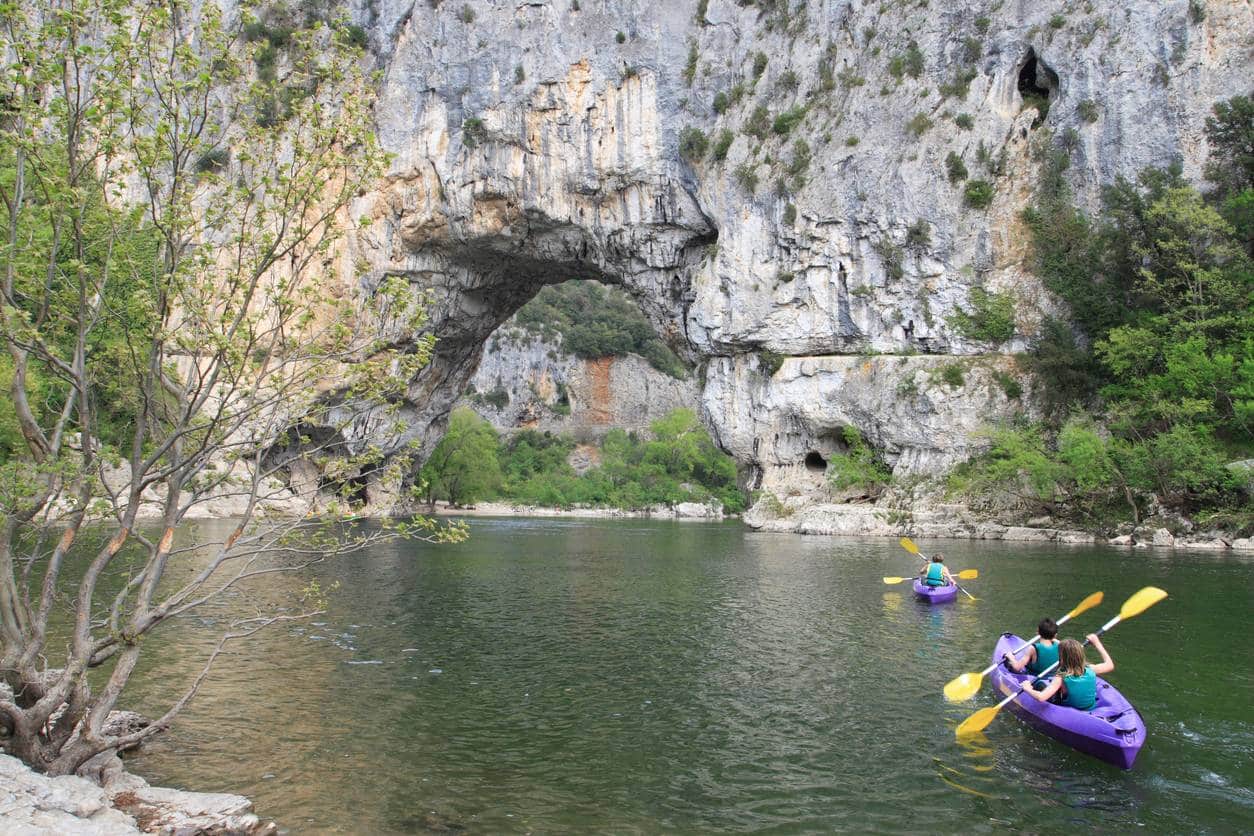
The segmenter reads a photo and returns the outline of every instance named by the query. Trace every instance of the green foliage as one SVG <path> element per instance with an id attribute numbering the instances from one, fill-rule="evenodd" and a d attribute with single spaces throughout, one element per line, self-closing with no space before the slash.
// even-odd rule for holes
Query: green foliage
<path id="1" fill-rule="evenodd" d="M 760 139 L 764 139 L 769 135 L 771 124 L 770 114 L 765 106 L 760 105 L 755 108 L 742 126 L 745 133 Z"/>
<path id="2" fill-rule="evenodd" d="M 767 66 L 768 62 L 768 58 L 764 52 L 759 51 L 755 53 L 752 68 L 752 76 L 755 81 L 761 77 Z"/>
<path id="3" fill-rule="evenodd" d="M 679 152 L 682 158 L 691 162 L 698 162 L 705 157 L 708 146 L 708 139 L 703 131 L 698 128 L 690 126 L 684 128 L 681 132 L 679 140 Z"/>
<path id="4" fill-rule="evenodd" d="M 1066 24 L 1066 17 L 1059 13 L 1057 13 L 1050 17 L 1049 24 L 1050 28 L 1057 30 L 1063 28 Z"/>
<path id="5" fill-rule="evenodd" d="M 617 428 L 610 431 L 599 445 L 599 465 L 580 476 L 575 474 L 567 461 L 576 444 L 568 438 L 529 430 L 518 432 L 494 452 L 503 478 L 495 495 L 511 502 L 554 507 L 593 506 L 639 509 L 688 501 L 721 502 L 728 513 L 744 511 L 746 498 L 737 485 L 735 461 L 718 450 L 692 410 L 677 409 L 651 425 L 651 438 L 646 440 Z"/>
<path id="6" fill-rule="evenodd" d="M 458 19 L 463 23 L 468 25 L 474 22 L 476 15 L 474 9 L 468 5 L 463 5 L 458 14 Z"/>
<path id="7" fill-rule="evenodd" d="M 967 339 L 999 345 L 1007 341 L 1013 336 L 1015 324 L 1014 297 L 1007 291 L 989 292 L 981 287 L 972 287 L 968 295 L 968 310 L 958 310 L 947 320 L 957 332 Z"/>
<path id="8" fill-rule="evenodd" d="M 1018 379 L 1009 373 L 996 369 L 993 373 L 993 378 L 1008 399 L 1017 399 L 1021 398 L 1023 391 L 1022 385 Z"/>
<path id="9" fill-rule="evenodd" d="M 775 374 L 782 366 L 785 356 L 779 353 L 766 349 L 762 349 L 757 353 L 759 370 L 767 379 L 772 378 Z"/>
<path id="10" fill-rule="evenodd" d="M 961 100 L 967 97 L 971 83 L 976 77 L 978 73 L 974 67 L 964 67 L 955 70 L 949 80 L 940 84 L 938 89 L 943 97 L 953 97 Z"/>
<path id="11" fill-rule="evenodd" d="M 893 57 L 889 63 L 889 71 L 895 78 L 900 79 L 905 75 L 918 79 L 924 71 L 924 57 L 917 44 L 912 40 L 904 52 Z"/>
<path id="12" fill-rule="evenodd" d="M 462 129 L 463 141 L 467 148 L 473 149 L 484 142 L 487 137 L 487 132 L 483 120 L 478 117 L 469 117 L 463 121 Z"/>
<path id="13" fill-rule="evenodd" d="M 844 452 L 830 457 L 828 461 L 827 478 L 832 488 L 839 491 L 855 489 L 872 496 L 878 496 L 891 481 L 892 477 L 891 471 L 876 450 L 866 443 L 859 431 L 855 427 L 847 426 L 843 430 L 843 439 L 847 448 Z"/>
<path id="14" fill-rule="evenodd" d="M 968 181 L 964 189 L 964 205 L 970 208 L 983 209 L 990 205 L 995 195 L 995 189 L 992 183 L 982 179 Z"/>
<path id="15" fill-rule="evenodd" d="M 1053 416 L 1075 403 L 1087 404 L 1115 454 L 1129 516 L 1150 497 L 1185 513 L 1224 514 L 1242 501 L 1223 462 L 1230 457 L 1248 457 L 1254 447 L 1251 431 L 1254 401 L 1254 309 L 1251 305 L 1252 264 L 1249 237 L 1224 214 L 1234 198 L 1248 190 L 1248 177 L 1236 161 L 1254 109 L 1240 115 L 1244 103 L 1239 100 L 1219 104 L 1207 126 L 1214 152 L 1208 167 L 1217 188 L 1204 198 L 1181 178 L 1179 168 L 1144 171 L 1135 183 L 1120 180 L 1103 193 L 1103 216 L 1092 221 L 1073 207 L 1065 178 L 1066 154 L 1056 151 L 1046 161 L 1036 204 L 1024 217 L 1031 231 L 1037 271 L 1048 288 L 1067 303 L 1089 349 L 1059 323 L 1049 323 L 1029 362 L 1042 383 Z"/>
<path id="16" fill-rule="evenodd" d="M 691 86 L 695 78 L 698 66 L 699 58 L 699 49 L 695 40 L 691 40 L 685 66 L 682 74 L 687 86 Z"/>
<path id="17" fill-rule="evenodd" d="M 931 241 L 930 226 L 926 220 L 920 218 L 908 227 L 906 237 L 905 244 L 907 248 L 918 250 L 922 250 L 927 248 Z"/>
<path id="18" fill-rule="evenodd" d="M 627 38 L 626 34 L 621 30 L 616 33 L 615 39 L 617 44 L 622 44 L 626 42 Z"/>
<path id="19" fill-rule="evenodd" d="M 709 0 L 698 0 L 697 8 L 694 19 L 698 25 L 704 26 L 708 24 L 706 17 L 706 15 L 708 8 Z"/>
<path id="20" fill-rule="evenodd" d="M 877 241 L 874 245 L 874 249 L 880 257 L 885 269 L 885 276 L 892 281 L 901 281 L 904 277 L 904 250 L 889 237 L 885 236 Z"/>
<path id="21" fill-rule="evenodd" d="M 806 108 L 803 106 L 795 106 L 780 114 L 776 117 L 772 125 L 773 132 L 778 135 L 787 135 L 803 120 L 806 114 Z"/>
<path id="22" fill-rule="evenodd" d="M 790 202 L 784 207 L 782 218 L 784 224 L 790 226 L 795 223 L 797 216 L 797 210 L 795 205 Z M 788 274 L 789 280 L 791 280 L 792 275 Z"/>
<path id="23" fill-rule="evenodd" d="M 952 388 L 961 388 L 965 383 L 965 376 L 963 366 L 959 363 L 950 363 L 941 367 L 936 376 L 939 381 Z"/>
<path id="24" fill-rule="evenodd" d="M 751 195 L 755 193 L 759 182 L 756 165 L 749 161 L 746 161 L 737 166 L 734 172 L 734 175 L 738 183 Z"/>
<path id="25" fill-rule="evenodd" d="M 721 115 L 727 110 L 730 105 L 729 97 L 727 93 L 721 91 L 715 95 L 712 104 L 712 109 L 715 114 Z"/>
<path id="26" fill-rule="evenodd" d="M 795 92 L 799 85 L 799 79 L 795 71 L 790 69 L 782 73 L 776 83 L 776 88 L 780 91 L 786 93 Z"/>
<path id="27" fill-rule="evenodd" d="M 952 184 L 968 178 L 968 171 L 961 157 L 956 153 L 952 151 L 946 155 L 946 167 L 948 178 Z"/>
<path id="28" fill-rule="evenodd" d="M 978 32 L 982 34 L 987 33 L 991 23 L 989 16 L 978 16 L 975 21 L 975 27 Z"/>
<path id="29" fill-rule="evenodd" d="M 787 168 L 788 174 L 795 177 L 804 174 L 810 165 L 811 159 L 811 150 L 809 144 L 803 139 L 799 139 L 795 141 L 793 148 L 793 156 Z"/>
<path id="30" fill-rule="evenodd" d="M 856 136 L 849 136 L 845 139 L 844 143 L 846 147 L 856 147 L 860 142 L 860 138 Z"/>
<path id="31" fill-rule="evenodd" d="M 450 415 L 449 428 L 420 471 L 420 478 L 426 487 L 428 502 L 441 499 L 459 507 L 489 497 L 497 489 L 501 481 L 501 473 L 497 453 L 498 440 L 496 432 L 492 426 L 468 408 L 458 408 Z"/>
<path id="32" fill-rule="evenodd" d="M 725 159 L 734 140 L 734 135 L 732 131 L 728 129 L 722 129 L 718 134 L 713 144 L 712 155 L 713 160 L 717 161 L 721 161 Z"/>
<path id="33" fill-rule="evenodd" d="M 925 113 L 919 112 L 907 123 L 907 130 L 915 137 L 919 137 L 932 127 L 933 123 L 930 117 Z"/>
<path id="34" fill-rule="evenodd" d="M 1089 123 L 1093 123 L 1097 121 L 1100 115 L 1100 111 L 1096 102 L 1091 99 L 1083 99 L 1077 106 L 1077 111 L 1083 121 Z"/>
<path id="35" fill-rule="evenodd" d="M 514 79 L 515 84 L 522 84 L 526 78 L 525 70 L 522 64 L 518 64 L 515 68 Z"/>
<path id="36" fill-rule="evenodd" d="M 1254 96 L 1240 95 L 1214 105 L 1211 116 L 1206 119 L 1205 130 L 1211 153 L 1206 169 L 1206 177 L 1222 191 L 1231 196 L 1238 195 L 1254 187 Z"/>
<path id="37" fill-rule="evenodd" d="M 551 339 L 560 337 L 564 350 L 579 357 L 590 359 L 636 353 L 657 369 L 677 378 L 686 377 L 686 370 L 682 363 L 658 337 L 635 303 L 621 290 L 610 288 L 593 281 L 572 281 L 543 288 L 515 314 L 515 323 L 527 331 Z"/>
<path id="38" fill-rule="evenodd" d="M 840 83 L 845 87 L 851 89 L 865 85 L 866 79 L 858 74 L 852 67 L 847 67 L 841 70 L 837 77 Z"/>
<path id="39" fill-rule="evenodd" d="M 974 124 L 974 119 L 969 113 L 960 113 L 955 116 L 953 121 L 957 127 L 964 130 L 968 130 L 972 128 Z"/>

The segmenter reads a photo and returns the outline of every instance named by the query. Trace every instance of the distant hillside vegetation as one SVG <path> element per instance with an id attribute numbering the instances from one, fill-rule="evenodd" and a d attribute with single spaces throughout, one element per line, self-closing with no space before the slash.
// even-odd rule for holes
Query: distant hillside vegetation
<path id="1" fill-rule="evenodd" d="M 592 281 L 572 281 L 545 287 L 515 314 L 513 324 L 528 332 L 560 341 L 566 352 L 585 359 L 636 354 L 642 357 L 658 370 L 680 379 L 687 377 L 687 370 L 682 362 L 658 337 L 633 300 L 622 290 Z"/>

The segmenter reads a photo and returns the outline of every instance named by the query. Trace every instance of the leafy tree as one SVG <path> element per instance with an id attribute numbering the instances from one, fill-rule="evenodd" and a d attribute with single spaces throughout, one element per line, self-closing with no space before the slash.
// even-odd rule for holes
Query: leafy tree
<path id="1" fill-rule="evenodd" d="M 397 485 L 408 468 L 405 455 L 383 456 L 381 447 L 401 428 L 388 402 L 430 355 L 430 340 L 405 354 L 375 335 L 379 312 L 408 329 L 422 329 L 422 308 L 402 284 L 385 283 L 370 301 L 339 302 L 322 291 L 346 209 L 360 187 L 382 172 L 383 158 L 370 125 L 371 86 L 344 26 L 318 24 L 283 36 L 289 60 L 252 80 L 237 52 L 278 48 L 225 25 L 217 4 L 131 3 L 126 0 L 67 0 L 61 4 L 0 4 L 0 214 L 0 343 L 7 397 L 0 421 L 0 673 L 12 696 L 0 699 L 0 747 L 49 775 L 70 774 L 95 755 L 133 745 L 167 726 L 194 695 L 227 645 L 269 625 L 319 612 L 324 598 L 314 586 L 279 610 L 262 610 L 227 625 L 180 696 L 144 730 L 114 735 L 103 731 L 155 629 L 228 591 L 400 533 L 457 539 L 463 529 L 442 530 L 426 519 L 363 529 L 346 522 L 352 499 L 362 484 Z M 253 518 L 259 504 L 291 493 L 282 481 L 300 465 L 320 472 L 334 496 L 312 495 L 310 516 Z M 215 542 L 179 526 L 191 510 L 212 499 L 235 497 L 245 508 L 231 533 Z M 369 408 L 378 419 L 347 444 L 353 414 Z M 286 106 L 278 122 L 255 118 L 284 90 Z M 161 519 L 141 526 L 143 505 L 156 508 Z M 245 9 L 241 26 L 257 24 Z"/>
<path id="2" fill-rule="evenodd" d="M 465 505 L 491 495 L 501 483 L 501 472 L 497 456 L 498 440 L 495 428 L 468 408 L 459 408 L 451 414 L 447 432 L 429 456 L 420 473 L 427 490 L 428 503 L 432 505 L 437 498 L 444 499 L 455 505 Z"/>
<path id="3" fill-rule="evenodd" d="M 878 497 L 892 480 L 891 471 L 874 448 L 869 445 L 855 427 L 848 426 L 843 429 L 843 438 L 847 447 L 845 452 L 832 456 L 828 462 L 828 481 L 835 490 L 860 490 L 872 497 Z"/>

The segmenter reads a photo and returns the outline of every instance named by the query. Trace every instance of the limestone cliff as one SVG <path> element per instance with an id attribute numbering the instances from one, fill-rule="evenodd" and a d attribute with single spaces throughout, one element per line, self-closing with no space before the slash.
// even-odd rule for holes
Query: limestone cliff
<path id="1" fill-rule="evenodd" d="M 372 0 L 353 8 L 382 74 L 378 134 L 394 158 L 387 180 L 365 191 L 354 210 L 369 223 L 352 241 L 351 262 L 369 266 L 364 293 L 392 274 L 432 290 L 439 345 L 434 363 L 411 384 L 407 406 L 410 436 L 433 440 L 448 409 L 473 376 L 488 336 L 543 285 L 583 277 L 621 285 L 636 298 L 657 329 L 698 371 L 704 419 L 759 484 L 808 491 L 823 457 L 838 451 L 841 427 L 856 426 L 900 473 L 935 472 L 973 451 L 979 425 L 1031 408 L 994 382 L 1017 373 L 1007 354 L 1030 345 L 1042 314 L 1054 305 L 1025 265 L 1026 237 L 1018 219 L 1036 183 L 1039 147 L 1065 141 L 1071 148 L 1070 179 L 1080 200 L 1092 206 L 1103 183 L 1178 159 L 1195 179 L 1205 154 L 1202 123 L 1213 102 L 1245 90 L 1250 78 L 1251 9 L 1248 3 L 1141 0 L 941 3 L 843 0 L 779 3 L 529 0 L 525 2 Z M 1015 336 L 997 345 L 964 339 L 951 323 L 974 287 L 1012 292 L 1016 306 Z M 966 195 L 971 180 L 989 184 L 983 194 Z"/>

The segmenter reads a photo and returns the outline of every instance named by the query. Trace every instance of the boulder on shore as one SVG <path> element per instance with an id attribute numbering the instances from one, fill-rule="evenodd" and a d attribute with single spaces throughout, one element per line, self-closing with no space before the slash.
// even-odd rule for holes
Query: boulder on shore
<path id="1" fill-rule="evenodd" d="M 252 812 L 252 802 L 243 796 L 221 793 L 201 793 L 153 787 L 141 778 L 126 772 L 119 757 L 110 751 L 90 760 L 76 775 L 50 777 L 36 772 L 16 758 L 0 753 L 0 809 L 3 813 L 3 832 L 15 836 L 43 836 L 47 834 L 94 836 L 126 836 L 143 833 L 177 834 L 181 836 L 270 836 L 278 831 L 274 822 L 264 823 Z"/>

